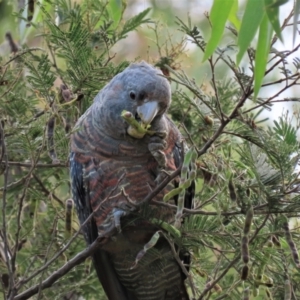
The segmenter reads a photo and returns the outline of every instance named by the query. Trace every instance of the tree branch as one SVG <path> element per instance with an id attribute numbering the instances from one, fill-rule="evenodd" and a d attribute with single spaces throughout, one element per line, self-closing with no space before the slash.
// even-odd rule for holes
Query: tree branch
<path id="1" fill-rule="evenodd" d="M 87 258 L 91 255 L 100 247 L 101 243 L 101 239 L 97 239 L 86 249 L 80 252 L 74 257 L 61 267 L 55 271 L 46 279 L 39 284 L 36 285 L 19 294 L 12 298 L 9 298 L 9 300 L 24 300 L 38 293 L 40 287 L 41 291 L 42 290 L 50 287 L 59 279 L 66 274 L 72 269 L 76 266 L 81 263 Z"/>

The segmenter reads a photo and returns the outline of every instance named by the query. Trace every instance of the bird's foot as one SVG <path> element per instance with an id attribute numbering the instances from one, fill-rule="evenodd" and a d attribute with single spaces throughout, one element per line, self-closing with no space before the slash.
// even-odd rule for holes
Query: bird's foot
<path id="1" fill-rule="evenodd" d="M 122 231 L 121 224 L 121 218 L 127 215 L 128 213 L 129 212 L 124 209 L 115 207 L 112 210 L 108 215 L 104 222 L 101 223 L 98 227 L 98 237 L 111 239 L 109 238 L 111 238 Z"/>
<path id="2" fill-rule="evenodd" d="M 118 233 L 122 232 L 121 231 L 121 217 L 125 216 L 128 213 L 122 209 L 116 208 L 114 208 L 112 214 L 113 212 L 113 216 L 115 228 L 116 228 Z"/>
<path id="3" fill-rule="evenodd" d="M 135 210 L 136 210 L 137 205 L 136 204 L 133 200 L 132 201 L 127 193 L 126 193 L 124 188 L 122 188 L 121 191 L 127 202 L 121 204 L 121 207 L 115 208 L 113 209 L 112 213 L 113 217 L 114 225 L 117 230 L 118 233 L 122 232 L 121 231 L 121 217 L 123 217 L 127 215 L 131 212 Z"/>

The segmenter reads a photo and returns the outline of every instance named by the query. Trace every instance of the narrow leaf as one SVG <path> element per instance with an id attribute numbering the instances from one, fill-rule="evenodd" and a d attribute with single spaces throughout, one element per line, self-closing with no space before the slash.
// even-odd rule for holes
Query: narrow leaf
<path id="1" fill-rule="evenodd" d="M 254 37 L 260 24 L 263 17 L 264 11 L 264 5 L 263 1 L 258 1 L 248 0 L 245 11 L 243 17 L 240 30 L 238 37 L 238 43 L 239 51 L 237 55 L 237 64 L 239 64 L 242 58 Z"/>
<path id="2" fill-rule="evenodd" d="M 118 34 L 122 37 L 126 37 L 124 36 L 129 32 L 134 30 L 139 26 L 142 24 L 151 22 L 150 19 L 145 19 L 146 15 L 150 12 L 151 8 L 148 8 L 143 11 L 139 13 L 139 14 L 128 20 L 125 23 L 120 34 Z"/>
<path id="3" fill-rule="evenodd" d="M 297 35 L 297 27 L 298 17 L 300 13 L 300 0 L 295 0 L 294 12 L 294 16 L 293 33 L 293 43 L 295 43 L 296 33 Z"/>
<path id="4" fill-rule="evenodd" d="M 290 0 L 273 0 L 271 5 L 269 6 L 274 7 L 278 7 L 288 2 Z"/>
<path id="5" fill-rule="evenodd" d="M 164 222 L 160 220 L 153 218 L 152 217 L 151 222 L 154 224 L 158 225 L 163 229 L 169 233 L 175 238 L 180 238 L 181 236 L 181 232 L 176 228 L 172 225 L 166 222 Z"/>
<path id="6" fill-rule="evenodd" d="M 267 63 L 267 60 L 270 48 L 270 44 L 272 36 L 272 26 L 268 19 L 267 15 L 265 14 L 260 27 L 259 34 L 258 42 L 256 51 L 255 60 L 255 66 L 254 77 L 255 81 L 254 88 L 254 94 L 255 98 L 257 96 L 263 80 Z"/>
<path id="7" fill-rule="evenodd" d="M 211 36 L 207 44 L 204 55 L 203 60 L 204 61 L 210 57 L 213 53 L 218 45 L 224 31 L 226 21 L 227 21 L 230 12 L 235 0 L 214 0 L 214 2 L 211 10 L 210 19 L 212 26 L 212 31 Z"/>
<path id="8" fill-rule="evenodd" d="M 108 5 L 107 9 L 108 7 L 109 14 L 113 21 L 116 26 L 119 22 L 121 18 L 122 14 L 122 8 L 123 4 L 121 0 L 113 0 L 109 1 Z"/>
<path id="9" fill-rule="evenodd" d="M 279 39 L 283 42 L 282 34 L 281 33 L 281 29 L 279 21 L 279 5 L 275 5 L 276 0 L 264 0 L 265 4 L 265 10 L 267 14 L 269 20 L 275 32 Z"/>
<path id="10" fill-rule="evenodd" d="M 234 0 L 234 2 L 231 9 L 229 14 L 228 19 L 235 27 L 238 32 L 240 30 L 241 22 L 238 18 L 237 16 L 238 8 L 238 0 Z"/>
<path id="11" fill-rule="evenodd" d="M 143 249 L 139 251 L 136 257 L 135 261 L 133 265 L 130 269 L 134 269 L 137 265 L 139 261 L 143 258 L 147 251 L 155 246 L 159 239 L 160 235 L 159 231 L 158 231 L 154 233 L 154 234 L 151 238 L 149 242 L 144 245 Z"/>

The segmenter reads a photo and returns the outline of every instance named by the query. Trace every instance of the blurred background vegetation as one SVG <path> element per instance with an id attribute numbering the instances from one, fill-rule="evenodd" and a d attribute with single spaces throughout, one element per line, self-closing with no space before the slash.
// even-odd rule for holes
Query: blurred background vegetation
<path id="1" fill-rule="evenodd" d="M 79 1 L 58 0 L 34 2 L 34 10 L 30 10 L 27 1 L 0 1 L 0 139 L 1 145 L 0 194 L 2 198 L 0 257 L 1 291 L 4 299 L 24 299 L 19 295 L 40 283 L 86 247 L 80 235 L 68 245 L 70 239 L 79 227 L 74 213 L 71 231 L 66 224 L 66 200 L 70 198 L 68 165 L 69 133 L 77 119 L 91 103 L 97 92 L 115 75 L 124 69 L 130 62 L 143 59 L 159 67 L 172 78 L 173 102 L 170 112 L 189 144 L 197 149 L 199 155 L 196 200 L 196 208 L 204 211 L 189 217 L 182 229 L 183 239 L 177 242 L 192 252 L 191 276 L 194 281 L 195 299 L 246 299 L 249 290 L 253 299 L 296 299 L 300 297 L 298 284 L 300 278 L 296 247 L 300 240 L 298 218 L 300 207 L 298 171 L 299 145 L 297 139 L 299 124 L 299 111 L 295 105 L 298 101 L 299 62 L 296 51 L 298 36 L 294 47 L 292 41 L 292 27 L 288 24 L 284 29 L 285 45 L 278 41 L 273 46 L 269 67 L 279 61 L 265 79 L 265 85 L 255 102 L 252 96 L 254 48 L 250 48 L 239 69 L 234 63 L 237 51 L 235 30 L 225 29 L 220 48 L 216 52 L 214 61 L 202 62 L 204 48 L 211 31 L 208 14 L 213 4 L 213 0 L 201 1 L 120 1 L 83 0 Z M 90 258 L 82 264 L 78 265 L 48 289 L 39 289 L 31 299 L 106 299 L 92 268 Z M 240 258 L 241 241 L 244 235 L 250 236 L 250 270 L 246 280 L 241 280 L 241 271 L 247 263 Z M 229 116 L 236 110 L 222 136 L 213 144 L 208 144 L 223 123 L 221 115 Z M 244 233 L 245 217 L 253 208 L 255 212 L 251 232 Z M 290 14 L 294 1 L 290 1 L 281 7 L 281 24 Z M 241 1 L 238 18 L 242 16 L 245 3 Z M 266 121 L 268 115 L 277 122 Z M 201 150 L 208 145 L 207 154 Z M 237 108 L 239 101 L 246 104 Z M 220 278 L 218 282 L 212 285 L 213 280 Z"/>

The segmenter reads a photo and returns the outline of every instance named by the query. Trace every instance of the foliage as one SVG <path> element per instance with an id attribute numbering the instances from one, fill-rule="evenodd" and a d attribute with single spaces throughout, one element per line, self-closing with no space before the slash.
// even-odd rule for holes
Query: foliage
<path id="1" fill-rule="evenodd" d="M 156 63 L 173 84 L 173 102 L 169 112 L 180 128 L 192 150 L 187 153 L 179 190 L 171 191 L 182 199 L 186 183 L 196 176 L 195 207 L 191 210 L 184 209 L 180 200 L 178 207 L 173 207 L 176 224 L 163 224 L 159 235 L 192 253 L 189 279 L 190 293 L 195 299 L 245 299 L 250 292 L 252 299 L 300 299 L 298 283 L 300 279 L 298 247 L 300 240 L 298 222 L 300 208 L 298 160 L 300 155 L 297 134 L 300 124 L 300 113 L 296 108 L 293 115 L 287 111 L 269 127 L 264 126 L 263 109 L 270 110 L 276 102 L 299 102 L 299 98 L 280 98 L 283 93 L 299 83 L 299 59 L 289 63 L 288 58 L 300 48 L 298 44 L 291 50 L 279 51 L 273 47 L 263 75 L 273 74 L 280 69 L 280 79 L 264 79 L 262 90 L 269 88 L 269 96 L 254 98 L 254 80 L 255 50 L 248 48 L 246 52 L 249 65 L 246 70 L 237 67 L 231 56 L 238 46 L 231 43 L 226 48 L 218 48 L 215 54 L 207 59 L 211 73 L 208 93 L 204 83 L 200 84 L 185 74 L 177 60 L 183 49 L 184 41 L 163 50 L 156 34 L 160 58 Z M 32 296 L 38 299 L 105 299 L 88 257 L 96 246 L 86 249 L 75 215 L 69 187 L 68 169 L 69 137 L 73 125 L 90 104 L 97 92 L 114 76 L 128 65 L 127 61 L 115 63 L 112 47 L 143 23 L 149 23 L 146 10 L 128 20 L 123 19 L 126 4 L 120 1 L 83 0 L 80 5 L 64 0 L 37 2 L 30 32 L 39 33 L 40 46 L 21 45 L 18 50 L 10 38 L 11 54 L 0 57 L 0 163 L 0 193 L 2 200 L 0 255 L 1 290 L 5 299 L 27 299 Z M 207 42 L 191 20 L 184 21 L 177 19 L 177 27 L 196 47 L 198 52 L 205 53 Z M 221 80 L 217 78 L 218 69 L 225 64 L 230 74 Z M 283 35 L 293 14 L 291 13 L 280 29 Z M 234 30 L 229 28 L 230 39 L 239 41 Z M 140 251 L 147 251 L 155 241 L 155 237 Z M 239 24 L 230 10 L 230 20 Z M 181 225 L 180 219 L 183 215 L 185 221 Z M 193 162 L 191 170 L 186 166 Z M 180 173 L 179 169 L 170 180 Z"/>
<path id="2" fill-rule="evenodd" d="M 256 50 L 255 64 L 254 81 L 254 95 L 257 96 L 265 74 L 267 62 L 268 54 L 270 50 L 270 46 L 275 42 L 272 38 L 273 29 L 278 37 L 283 42 L 279 20 L 279 7 L 289 1 L 287 0 L 266 0 L 262 1 L 248 0 L 242 20 L 240 22 L 236 15 L 238 11 L 238 0 L 228 0 L 224 1 L 220 0 L 215 0 L 211 12 L 210 19 L 212 27 L 212 33 L 205 50 L 203 60 L 208 59 L 213 53 L 217 47 L 221 39 L 227 19 L 234 25 L 238 35 L 237 46 L 238 44 L 239 50 L 236 60 L 238 66 L 240 63 L 242 58 L 245 54 L 258 29 L 259 29 L 259 35 Z M 295 0 L 294 29 L 294 40 L 295 42 L 297 17 L 299 13 L 300 0 Z"/>

